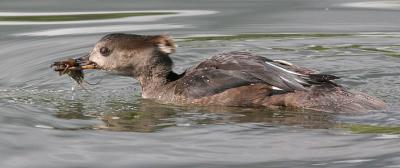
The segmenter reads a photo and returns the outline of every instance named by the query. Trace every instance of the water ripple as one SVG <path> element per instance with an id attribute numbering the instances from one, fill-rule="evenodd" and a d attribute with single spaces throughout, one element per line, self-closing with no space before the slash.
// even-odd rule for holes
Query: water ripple
<path id="1" fill-rule="evenodd" d="M 71 35 L 92 34 L 106 33 L 119 32 L 136 31 L 147 30 L 145 31 L 152 30 L 163 30 L 178 29 L 187 28 L 191 26 L 180 25 L 166 24 L 148 24 L 134 25 L 130 24 L 128 25 L 114 25 L 98 26 L 82 27 L 66 28 L 54 29 L 44 30 L 33 32 L 21 33 L 13 34 L 16 36 L 50 36 Z"/>
<path id="2" fill-rule="evenodd" d="M 156 21 L 167 18 L 174 17 L 182 17 L 203 15 L 207 15 L 219 13 L 217 11 L 203 10 L 156 10 L 158 11 L 152 10 L 147 10 L 145 11 L 105 11 L 83 12 L 33 12 L 29 13 L 25 12 L 0 12 L 0 16 L 52 16 L 73 15 L 96 14 L 107 14 L 130 13 L 151 13 L 155 12 L 166 13 L 177 13 L 175 14 L 162 15 L 154 16 L 138 16 L 121 18 L 111 19 L 95 20 L 75 21 L 39 21 L 41 22 L 33 21 L 0 21 L 0 25 L 47 25 L 62 24 L 66 25 L 77 24 L 85 24 L 106 23 L 139 22 L 151 22 Z"/>

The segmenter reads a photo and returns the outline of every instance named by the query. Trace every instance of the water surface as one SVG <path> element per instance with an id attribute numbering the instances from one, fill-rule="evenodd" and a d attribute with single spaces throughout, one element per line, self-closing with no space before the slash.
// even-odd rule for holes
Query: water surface
<path id="1" fill-rule="evenodd" d="M 88 20 L 78 20 L 26 21 L 17 20 L 0 21 L 0 90 L 0 167 L 174 167 L 400 167 L 400 149 L 399 136 L 381 133 L 357 134 L 346 128 L 352 125 L 400 126 L 400 106 L 398 102 L 400 93 L 400 70 L 399 9 L 396 1 L 352 1 L 330 0 L 316 1 L 308 0 L 292 1 L 288 0 L 264 1 L 207 0 L 131 1 L 106 2 L 97 0 L 50 1 L 46 0 L 24 1 L 5 0 L 0 3 L 0 16 L 44 16 L 76 15 L 92 13 L 144 12 L 175 12 L 169 15 L 137 16 Z M 96 41 L 106 34 L 113 32 L 152 34 L 169 33 L 178 40 L 179 49 L 172 57 L 175 62 L 174 70 L 180 72 L 214 54 L 229 51 L 248 51 L 274 59 L 282 59 L 342 77 L 337 82 L 352 90 L 365 92 L 382 99 L 390 106 L 387 112 L 377 111 L 359 115 L 330 114 L 307 111 L 296 111 L 218 107 L 185 107 L 159 104 L 140 98 L 140 87 L 136 80 L 101 72 L 87 72 L 87 80 L 92 83 L 101 82 L 97 85 L 81 87 L 65 76 L 60 77 L 49 68 L 50 63 L 64 58 L 81 56 L 89 51 Z"/>

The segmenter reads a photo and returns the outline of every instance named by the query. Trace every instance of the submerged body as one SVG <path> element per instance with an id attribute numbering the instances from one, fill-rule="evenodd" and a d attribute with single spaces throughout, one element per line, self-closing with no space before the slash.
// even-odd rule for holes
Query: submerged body
<path id="1" fill-rule="evenodd" d="M 92 65 L 98 69 L 117 71 L 123 75 L 131 76 L 139 80 L 142 88 L 142 97 L 155 100 L 162 103 L 169 103 L 183 105 L 207 105 L 230 106 L 275 108 L 284 107 L 331 112 L 353 112 L 375 110 L 382 110 L 386 108 L 385 103 L 378 99 L 362 93 L 350 91 L 331 81 L 338 78 L 332 75 L 320 74 L 316 71 L 302 67 L 297 66 L 283 60 L 271 60 L 267 58 L 245 52 L 232 52 L 220 54 L 212 57 L 187 70 L 182 74 L 177 74 L 172 71 L 172 61 L 169 55 L 175 51 L 174 41 L 167 36 L 148 36 L 121 34 L 111 34 L 102 38 L 95 46 L 91 53 L 82 59 L 86 59 L 85 66 Z"/>

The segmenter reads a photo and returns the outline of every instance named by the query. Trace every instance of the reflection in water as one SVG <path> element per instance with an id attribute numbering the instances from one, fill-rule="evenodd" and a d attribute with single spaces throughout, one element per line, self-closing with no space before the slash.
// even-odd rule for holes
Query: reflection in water
<path id="1" fill-rule="evenodd" d="M 54 116 L 58 118 L 69 119 L 90 119 L 91 117 L 87 115 L 84 114 L 84 106 L 81 102 L 71 101 L 66 101 L 66 102 L 59 104 L 55 108 L 59 110 L 58 111 Z"/>
<path id="2" fill-rule="evenodd" d="M 280 125 L 295 126 L 299 126 L 305 128 L 330 128 L 335 127 L 334 116 L 331 114 L 317 112 L 295 111 L 276 110 L 272 111 L 267 109 L 259 108 L 214 107 L 185 107 L 159 104 L 148 100 L 141 99 L 133 103 L 114 101 L 107 102 L 105 106 L 106 112 L 100 112 L 88 113 L 89 109 L 79 102 L 70 101 L 57 107 L 58 111 L 54 116 L 64 119 L 81 119 L 85 120 L 95 117 L 103 121 L 105 125 L 94 125 L 92 129 L 101 129 L 115 131 L 153 132 L 166 127 L 177 126 L 193 126 L 215 124 L 242 123 L 260 123 L 272 126 Z"/>
<path id="3" fill-rule="evenodd" d="M 183 17 L 205 15 L 209 15 L 218 13 L 217 11 L 201 10 L 142 10 L 138 11 L 115 11 L 77 12 L 0 12 L 0 25 L 43 25 L 66 24 L 70 25 L 75 24 L 82 24 L 105 23 L 116 23 L 139 22 L 147 22 L 156 21 L 172 17 Z M 96 18 L 93 18 L 88 20 L 88 16 Z M 75 16 L 72 20 L 71 16 Z"/>
<path id="4" fill-rule="evenodd" d="M 46 0 L 29 1 L 25 0 L 2 0 L 0 15 L 26 16 L 41 15 L 56 17 L 58 21 L 5 21 L 0 22 L 0 59 L 0 167 L 97 167 L 221 167 L 400 167 L 399 136 L 375 134 L 377 130 L 396 131 L 369 125 L 400 125 L 399 85 L 400 59 L 398 11 L 394 0 L 359 2 L 376 8 L 380 4 L 390 4 L 377 10 L 362 10 L 356 7 L 342 7 L 342 3 L 359 3 L 355 1 L 332 0 L 328 1 L 302 0 L 294 1 L 196 1 L 178 0 L 129 1 L 108 2 L 97 0 L 78 1 Z M 223 38 L 212 37 L 192 39 L 188 38 L 178 42 L 181 47 L 172 57 L 175 62 L 175 68 L 180 72 L 213 54 L 225 51 L 240 50 L 264 55 L 272 59 L 281 59 L 342 77 L 340 83 L 349 88 L 376 96 L 385 100 L 391 108 L 389 113 L 377 112 L 360 115 L 348 116 L 301 111 L 294 112 L 285 110 L 271 111 L 263 109 L 213 107 L 184 107 L 158 104 L 140 98 L 138 83 L 129 78 L 102 74 L 87 77 L 94 83 L 103 78 L 100 85 L 87 87 L 87 92 L 79 88 L 74 92 L 70 90 L 72 81 L 65 77 L 58 77 L 48 66 L 54 61 L 87 53 L 101 36 L 114 31 L 139 34 L 153 34 L 168 33 L 175 37 L 190 37 L 196 35 L 237 35 Z M 165 12 L 178 12 L 172 15 L 146 16 L 91 20 L 82 20 L 85 14 L 113 13 L 141 10 L 149 12 L 161 8 Z M 366 135 L 350 134 L 342 129 L 316 130 L 312 128 L 340 128 L 340 123 L 363 123 L 350 129 L 370 133 L 372 128 L 375 133 Z M 346 33 L 362 32 L 351 35 L 329 37 L 306 37 L 303 32 L 316 33 Z M 79 20 L 58 20 L 63 15 L 80 15 Z M 254 38 L 260 36 L 251 33 L 264 33 L 264 38 Z M 286 33 L 297 33 L 297 37 L 289 37 Z M 197 9 L 188 11 L 172 10 L 177 9 Z"/>
<path id="5" fill-rule="evenodd" d="M 146 24 L 136 25 L 128 24 L 124 24 L 122 25 L 118 25 L 96 26 L 83 27 L 67 28 L 53 29 L 47 30 L 43 30 L 32 32 L 14 34 L 14 35 L 19 36 L 50 36 L 71 35 L 94 34 L 101 33 L 123 32 L 128 31 L 152 30 L 178 29 L 184 28 L 189 26 L 184 25 L 172 24 Z"/>
<path id="6" fill-rule="evenodd" d="M 107 103 L 109 107 L 114 110 L 110 113 L 106 113 L 99 117 L 104 121 L 105 125 L 97 127 L 97 128 L 116 131 L 127 131 L 148 132 L 152 132 L 162 128 L 175 125 L 174 123 L 167 120 L 174 116 L 178 112 L 171 108 L 165 107 L 162 105 L 145 101 L 138 101 L 136 104 L 126 103 L 111 102 Z"/>
<path id="7" fill-rule="evenodd" d="M 377 134 L 375 130 L 396 131 L 369 125 L 400 125 L 399 85 L 400 59 L 398 11 L 394 0 L 359 2 L 376 8 L 380 4 L 390 4 L 377 10 L 362 10 L 357 7 L 342 7 L 342 3 L 359 3 L 355 1 L 332 0 L 328 1 L 303 0 L 293 1 L 199 1 L 175 0 L 134 1 L 126 0 L 110 2 L 95 0 L 82 1 L 38 0 L 34 3 L 26 0 L 2 0 L 0 15 L 58 15 L 76 15 L 102 13 L 107 10 L 129 11 L 163 9 L 173 13 L 172 9 L 197 9 L 189 11 L 176 10 L 176 15 L 147 16 L 92 20 L 58 21 L 0 21 L 0 66 L 0 167 L 108 167 L 207 167 L 399 167 L 400 163 L 399 136 Z M 296 112 L 283 110 L 273 111 L 261 109 L 214 107 L 187 107 L 164 105 L 141 99 L 139 95 L 140 89 L 137 83 L 130 78 L 101 74 L 87 76 L 91 83 L 103 79 L 100 85 L 87 87 L 88 91 L 78 88 L 73 94 L 70 88 L 73 81 L 65 77 L 58 77 L 48 66 L 54 61 L 87 53 L 102 35 L 115 31 L 139 34 L 153 34 L 168 33 L 175 37 L 188 37 L 196 35 L 238 35 L 223 38 L 212 37 L 192 39 L 188 38 L 178 42 L 181 47 L 172 57 L 175 62 L 175 68 L 180 72 L 213 54 L 225 51 L 240 50 L 264 55 L 272 59 L 281 59 L 342 77 L 340 83 L 349 88 L 376 96 L 385 100 L 391 108 L 389 113 L 377 112 L 360 115 L 348 116 L 301 111 Z M 340 123 L 358 123 L 364 124 L 350 128 L 359 132 L 371 132 L 372 128 L 375 133 L 366 135 L 354 135 L 342 130 L 316 130 L 312 128 L 340 128 Z M 307 37 L 302 32 L 317 33 L 346 33 L 361 32 L 350 36 L 320 37 Z M 297 33 L 297 37 L 285 37 L 289 33 Z M 264 33 L 264 39 L 260 37 L 251 33 Z"/>

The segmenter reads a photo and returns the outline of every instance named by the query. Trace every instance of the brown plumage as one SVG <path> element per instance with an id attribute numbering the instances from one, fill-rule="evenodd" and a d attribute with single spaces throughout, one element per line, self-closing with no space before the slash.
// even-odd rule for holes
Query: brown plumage
<path id="1" fill-rule="evenodd" d="M 331 112 L 353 112 L 373 110 L 381 110 L 386 108 L 385 103 L 378 99 L 362 93 L 348 91 L 332 81 L 338 77 L 326 74 L 321 74 L 314 70 L 297 66 L 282 60 L 274 60 L 244 52 L 233 52 L 218 54 L 188 69 L 183 74 L 177 74 L 172 71 L 172 61 L 169 55 L 175 51 L 175 45 L 172 39 L 166 35 L 156 36 L 147 36 L 123 34 L 111 34 L 102 38 L 96 45 L 80 66 L 91 64 L 98 69 L 116 71 L 123 75 L 131 76 L 139 80 L 142 87 L 142 97 L 155 100 L 162 103 L 170 103 L 184 105 L 208 105 L 254 107 L 264 106 L 268 108 L 288 107 L 298 109 L 306 109 Z"/>

